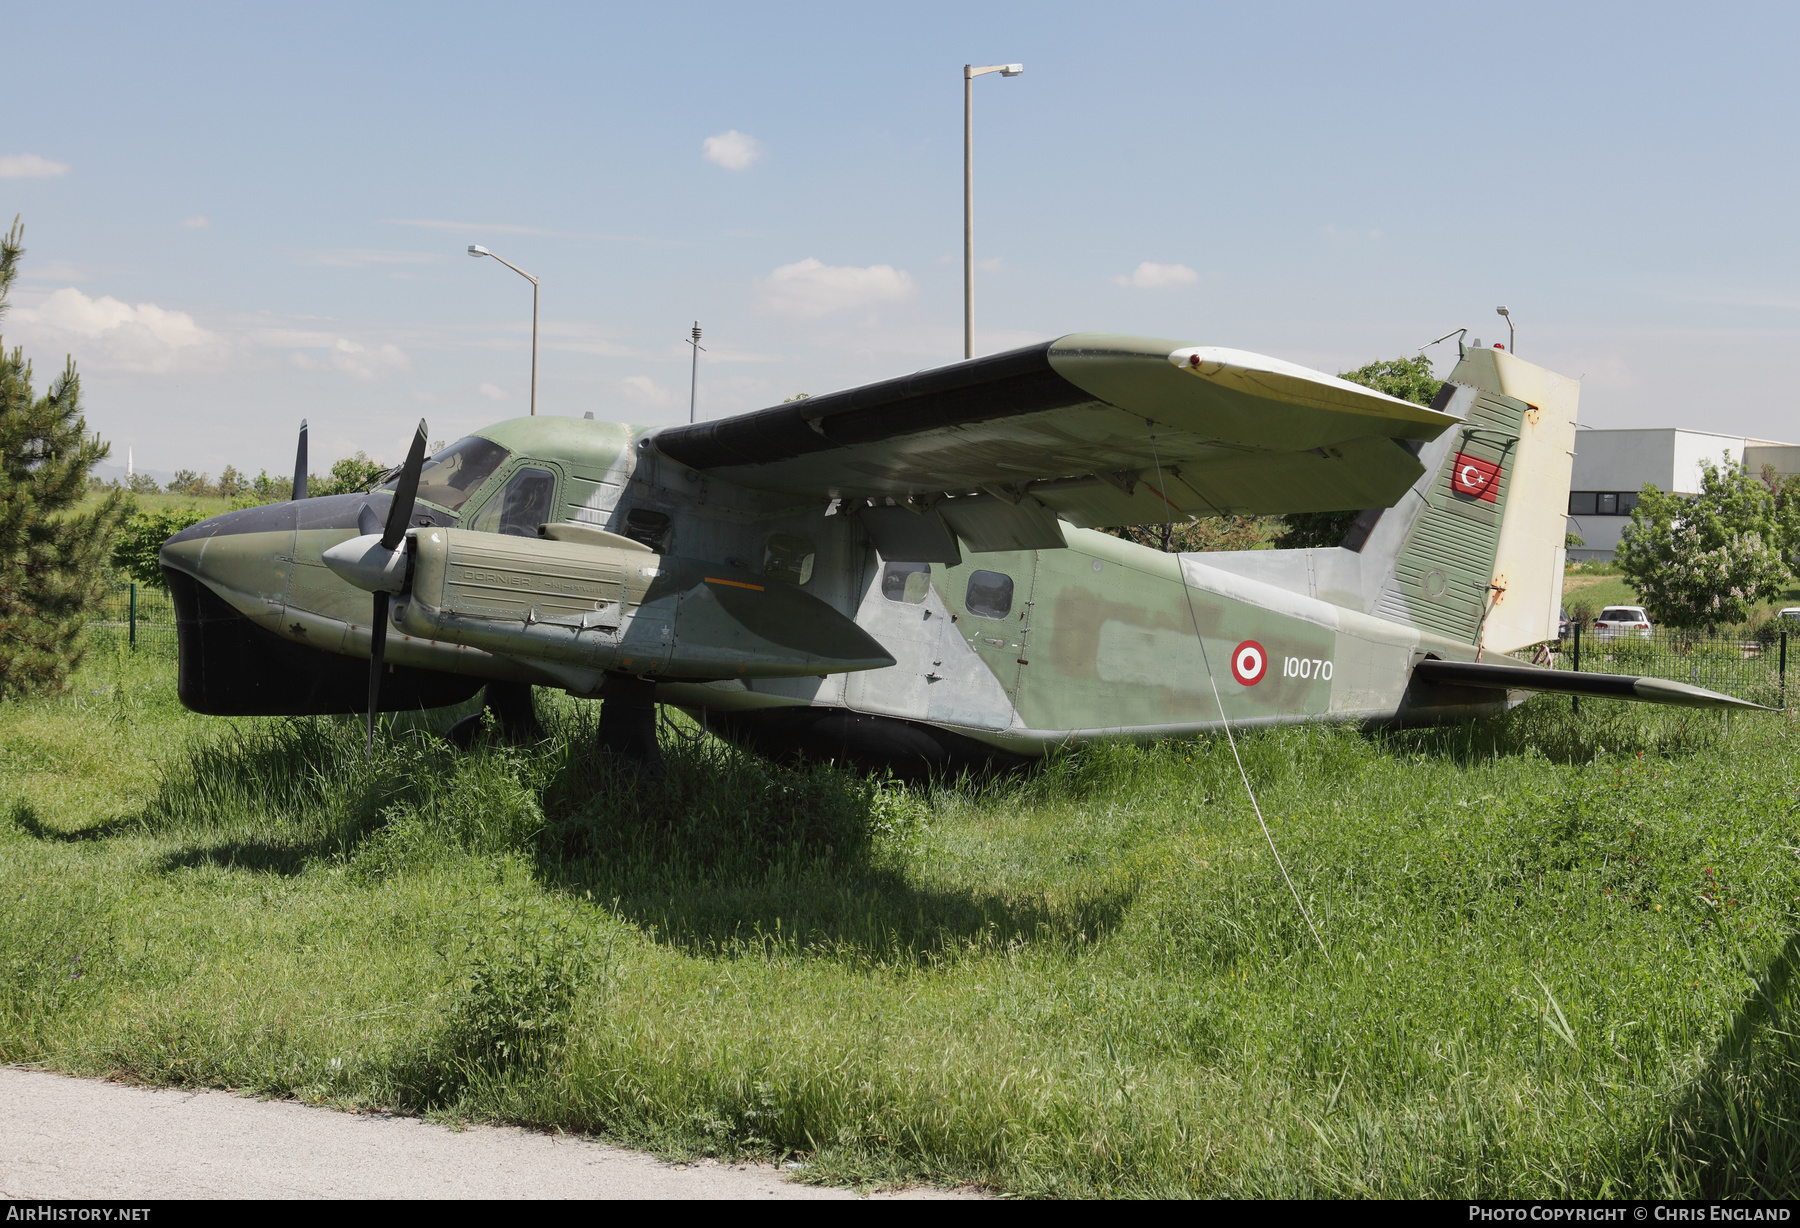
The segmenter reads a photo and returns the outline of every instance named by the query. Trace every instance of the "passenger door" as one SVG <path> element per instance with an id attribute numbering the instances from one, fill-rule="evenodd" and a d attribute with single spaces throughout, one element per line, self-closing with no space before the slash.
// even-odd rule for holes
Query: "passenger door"
<path id="1" fill-rule="evenodd" d="M 985 667 L 1005 695 L 1009 707 L 1013 707 L 1022 671 L 1029 668 L 1031 619 L 1036 568 L 1035 551 L 975 553 L 961 565 L 945 570 L 946 599 L 954 618 L 944 629 L 943 658 L 966 646 Z M 991 724 L 991 715 L 979 723 Z M 949 640 L 954 635 L 961 644 Z"/>
<path id="2" fill-rule="evenodd" d="M 897 659 L 893 667 L 853 672 L 846 680 L 845 704 L 853 710 L 917 720 L 927 719 L 931 664 L 938 657 L 939 629 L 947 620 L 943 604 L 932 589 L 932 564 L 880 560 L 877 556 L 875 576 L 858 611 L 856 622 Z"/>

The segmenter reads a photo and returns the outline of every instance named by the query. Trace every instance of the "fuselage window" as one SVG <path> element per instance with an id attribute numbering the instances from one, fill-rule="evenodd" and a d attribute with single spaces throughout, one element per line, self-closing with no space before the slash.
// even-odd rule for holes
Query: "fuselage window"
<path id="1" fill-rule="evenodd" d="M 965 605 L 970 613 L 988 618 L 997 619 L 1008 616 L 1013 604 L 1014 582 L 1010 577 L 1002 573 L 980 570 L 971 573 L 966 592 Z"/>
<path id="2" fill-rule="evenodd" d="M 509 455 L 503 447 L 478 437 L 466 437 L 441 450 L 423 463 L 416 498 L 450 511 L 459 511 L 486 479 L 496 471 Z M 379 489 L 393 490 L 399 481 L 397 476 L 383 483 Z"/>
<path id="3" fill-rule="evenodd" d="M 489 500 L 469 525 L 472 530 L 534 538 L 538 536 L 538 528 L 552 519 L 555 478 L 549 470 L 527 467 L 521 469 L 509 479 L 504 488 Z"/>
<path id="4" fill-rule="evenodd" d="M 806 537 L 778 533 L 770 536 L 766 544 L 763 565 L 764 575 L 796 585 L 805 585 L 812 577 L 816 553 L 815 545 Z"/>
<path id="5" fill-rule="evenodd" d="M 623 528 L 623 535 L 647 547 L 657 553 L 667 553 L 672 535 L 672 519 L 668 514 L 648 509 L 633 509 L 627 514 Z"/>
<path id="6" fill-rule="evenodd" d="M 922 603 L 930 591 L 931 567 L 927 562 L 886 562 L 881 577 L 881 589 L 883 596 L 890 600 L 910 604 Z"/>

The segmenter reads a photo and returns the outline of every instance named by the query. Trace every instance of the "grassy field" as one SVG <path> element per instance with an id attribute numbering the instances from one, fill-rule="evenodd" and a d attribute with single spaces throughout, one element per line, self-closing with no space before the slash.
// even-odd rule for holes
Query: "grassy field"
<path id="1" fill-rule="evenodd" d="M 972 1183 L 1015 1194 L 1500 1196 L 1800 1194 L 1795 731 L 1782 716 L 1737 719 L 1591 702 L 1574 723 L 1566 700 L 1540 699 L 1489 725 L 1382 735 L 1313 727 L 1245 737 L 1243 760 L 1330 953 L 1321 955 L 1274 867 L 1222 741 L 1090 749 L 1012 783 L 913 792 L 822 768 L 782 771 L 709 742 L 669 741 L 670 782 L 640 790 L 591 753 L 594 708 L 539 694 L 552 737 L 538 748 L 454 754 L 422 727 L 400 722 L 367 764 L 354 720 L 208 720 L 178 708 L 169 661 L 101 651 L 65 698 L 0 706 L 0 1062 L 588 1132 L 667 1153 L 803 1157 L 812 1180 Z"/>
<path id="2" fill-rule="evenodd" d="M 1565 572 L 1562 606 L 1565 611 L 1577 601 L 1586 601 L 1596 614 L 1608 605 L 1633 605 L 1639 602 L 1638 592 L 1611 563 L 1574 563 Z M 1754 624 L 1767 619 L 1780 609 L 1800 604 L 1800 587 L 1788 587 L 1778 597 L 1755 606 L 1746 622 Z"/>
<path id="3" fill-rule="evenodd" d="M 139 510 L 149 513 L 187 509 L 196 509 L 204 518 L 231 510 L 234 500 L 218 496 L 197 496 L 157 492 L 153 493 L 133 493 L 129 495 Z M 83 506 L 91 506 L 110 492 L 95 491 L 90 493 L 83 502 Z"/>

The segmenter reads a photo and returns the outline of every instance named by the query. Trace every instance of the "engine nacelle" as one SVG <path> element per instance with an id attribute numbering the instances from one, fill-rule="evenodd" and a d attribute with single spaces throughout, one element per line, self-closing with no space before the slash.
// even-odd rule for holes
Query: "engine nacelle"
<path id="1" fill-rule="evenodd" d="M 409 530 L 412 588 L 393 605 L 393 623 L 411 636 L 463 644 L 514 658 L 574 668 L 691 679 L 815 676 L 891 666 L 895 659 L 852 620 L 792 584 L 736 568 L 641 550 L 432 527 Z"/>

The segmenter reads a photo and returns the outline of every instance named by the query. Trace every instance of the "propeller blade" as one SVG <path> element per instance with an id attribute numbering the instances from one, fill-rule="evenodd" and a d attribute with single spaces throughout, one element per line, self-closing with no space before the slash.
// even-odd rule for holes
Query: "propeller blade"
<path id="1" fill-rule="evenodd" d="M 382 546 L 390 551 L 396 549 L 404 538 L 412 514 L 427 443 L 427 423 L 421 418 L 396 486 L 393 501 L 381 541 Z"/>
<path id="2" fill-rule="evenodd" d="M 388 619 L 390 595 L 384 591 L 378 591 L 374 593 L 368 701 L 366 757 L 372 758 L 375 725 L 378 712 Z"/>
<path id="3" fill-rule="evenodd" d="M 300 426 L 291 499 L 298 500 L 307 498 L 308 464 L 308 425 L 304 418 Z"/>
<path id="4" fill-rule="evenodd" d="M 367 536 L 382 532 L 384 527 L 378 515 L 370 504 L 365 502 L 360 506 L 358 516 L 358 530 L 360 536 Z"/>

